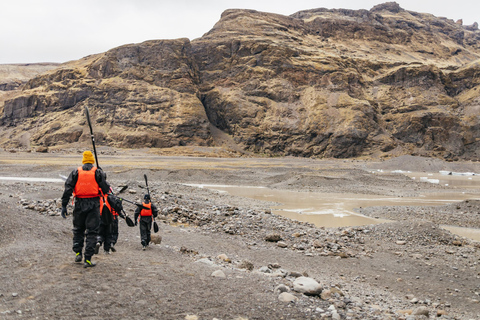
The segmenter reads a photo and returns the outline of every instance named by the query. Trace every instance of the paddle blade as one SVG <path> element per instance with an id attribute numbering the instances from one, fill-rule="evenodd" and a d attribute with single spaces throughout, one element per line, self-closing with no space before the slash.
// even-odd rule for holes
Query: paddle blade
<path id="1" fill-rule="evenodd" d="M 132 227 L 136 226 L 135 225 L 133 221 L 129 216 L 125 216 L 125 220 L 127 224 L 127 226 Z"/>
<path id="2" fill-rule="evenodd" d="M 85 106 L 85 112 L 87 120 L 91 133 L 93 133 L 92 127 L 91 124 L 89 111 L 88 107 Z"/>

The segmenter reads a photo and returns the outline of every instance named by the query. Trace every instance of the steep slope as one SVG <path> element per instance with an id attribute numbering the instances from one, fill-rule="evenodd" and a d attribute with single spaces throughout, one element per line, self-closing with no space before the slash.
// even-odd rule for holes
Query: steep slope
<path id="1" fill-rule="evenodd" d="M 87 57 L 35 78 L 5 102 L 0 135 L 0 144 L 4 146 L 23 146 L 26 138 L 34 145 L 66 145 L 87 139 L 82 112 L 85 105 L 93 110 L 100 143 L 122 147 L 169 147 L 179 145 L 213 145 L 214 141 L 209 128 L 210 123 L 227 134 L 237 146 L 260 154 L 348 158 L 364 156 L 372 157 L 412 154 L 447 158 L 478 159 L 480 92 L 480 32 L 477 25 L 465 26 L 448 19 L 404 10 L 393 2 L 379 5 L 369 10 L 320 9 L 306 10 L 287 16 L 247 10 L 226 10 L 214 28 L 199 39 L 158 40 L 115 48 L 103 54 Z"/>
<path id="2" fill-rule="evenodd" d="M 393 4 L 385 4 L 367 11 L 317 9 L 300 12 L 288 17 L 251 11 L 229 10 L 208 34 L 192 43 L 202 76 L 202 81 L 214 85 L 203 92 L 203 100 L 211 121 L 257 152 L 288 154 L 307 156 L 348 157 L 391 151 L 400 154 L 416 153 L 449 157 L 460 155 L 476 157 L 473 143 L 478 136 L 475 126 L 478 120 L 469 110 L 478 106 L 478 95 L 475 90 L 478 85 L 479 31 L 470 31 L 448 20 L 406 11 Z M 459 100 L 457 96 L 471 89 L 470 99 Z M 470 66 L 462 70 L 454 71 L 459 67 L 470 62 Z"/>
<path id="3" fill-rule="evenodd" d="M 186 144 L 209 144 L 208 121 L 202 105 L 197 97 L 198 73 L 190 55 L 190 43 L 188 39 L 150 41 L 135 45 L 128 45 L 113 49 L 103 54 L 91 56 L 71 63 L 29 81 L 18 96 L 6 102 L 4 108 L 3 126 L 15 128 L 9 137 L 5 137 L 3 143 L 12 144 L 11 137 L 28 130 L 34 144 L 47 146 L 68 144 L 83 140 L 88 138 L 85 126 L 84 107 L 88 106 L 96 122 L 96 139 L 101 143 L 121 147 L 167 147 Z"/>

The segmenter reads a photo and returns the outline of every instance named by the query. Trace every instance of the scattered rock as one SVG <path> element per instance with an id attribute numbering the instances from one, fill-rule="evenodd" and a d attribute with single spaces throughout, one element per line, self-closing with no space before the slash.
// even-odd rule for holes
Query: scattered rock
<path id="1" fill-rule="evenodd" d="M 287 248 L 288 246 L 285 242 L 281 241 L 278 241 L 277 244 L 278 247 L 283 248 Z"/>
<path id="2" fill-rule="evenodd" d="M 321 294 L 322 290 L 322 288 L 319 283 L 315 280 L 311 278 L 307 277 L 298 277 L 293 283 L 293 289 L 298 292 L 308 295 L 317 295 Z"/>
<path id="3" fill-rule="evenodd" d="M 204 258 L 200 259 L 194 262 L 198 263 L 201 263 L 213 266 L 214 264 L 214 262 L 208 258 Z"/>
<path id="4" fill-rule="evenodd" d="M 226 262 L 230 263 L 231 261 L 230 257 L 229 259 L 228 256 L 225 254 L 221 254 L 217 256 L 217 259 L 219 259 L 225 262 Z"/>
<path id="5" fill-rule="evenodd" d="M 429 317 L 429 311 L 427 307 L 423 306 L 422 306 L 413 310 L 412 315 L 419 316 L 424 316 Z"/>
<path id="6" fill-rule="evenodd" d="M 247 261 L 242 261 L 238 266 L 239 269 L 245 269 L 249 271 L 252 271 L 254 268 L 254 266 L 251 262 Z"/>
<path id="7" fill-rule="evenodd" d="M 158 245 L 161 244 L 162 238 L 163 237 L 157 234 L 153 233 L 151 235 L 151 242 Z"/>
<path id="8" fill-rule="evenodd" d="M 213 277 L 222 279 L 226 279 L 226 277 L 225 273 L 221 270 L 217 270 L 215 271 L 210 275 Z"/>
<path id="9" fill-rule="evenodd" d="M 283 239 L 282 238 L 279 234 L 270 234 L 265 237 L 265 241 L 272 242 L 277 242 Z"/>
<path id="10" fill-rule="evenodd" d="M 277 286 L 274 290 L 275 293 L 277 293 L 290 292 L 290 288 L 287 286 L 283 284 L 281 284 Z"/>
<path id="11" fill-rule="evenodd" d="M 292 294 L 287 292 L 281 292 L 278 297 L 279 301 L 287 303 L 294 302 L 298 301 L 298 298 Z"/>

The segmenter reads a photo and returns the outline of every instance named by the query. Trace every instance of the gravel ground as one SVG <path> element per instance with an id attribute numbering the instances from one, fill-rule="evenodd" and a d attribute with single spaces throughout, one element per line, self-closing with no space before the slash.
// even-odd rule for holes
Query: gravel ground
<path id="1" fill-rule="evenodd" d="M 272 203 L 249 199 L 184 185 L 188 183 L 229 184 L 266 187 L 296 191 L 339 192 L 402 196 L 416 196 L 420 193 L 450 189 L 438 185 L 414 181 L 400 174 L 373 174 L 371 169 L 437 170 L 476 171 L 476 163 L 448 163 L 413 157 L 380 162 L 343 160 L 222 158 L 163 157 L 143 151 L 103 150 L 100 154 L 109 182 L 117 190 L 126 185 L 125 198 L 139 202 L 144 192 L 143 174 L 147 174 L 152 198 L 161 211 L 159 219 L 161 242 L 141 251 L 138 228 L 130 228 L 121 220 L 118 251 L 109 255 L 99 254 L 93 258 L 98 264 L 95 268 L 85 269 L 74 263 L 74 254 L 71 250 L 71 216 L 64 220 L 59 215 L 58 200 L 63 190 L 63 183 L 45 182 L 0 181 L 0 318 L 55 319 L 85 318 L 90 319 L 440 319 L 480 319 L 480 243 L 453 234 L 438 225 L 445 224 L 479 228 L 478 200 L 471 200 L 439 207 L 369 207 L 360 209 L 362 214 L 395 220 L 391 223 L 339 228 L 324 228 L 274 215 L 270 209 Z M 48 154 L 0 152 L 0 176 L 57 178 L 68 173 L 78 165 L 82 155 L 74 153 L 52 153 Z M 302 293 L 298 283 L 307 279 L 316 280 L 317 291 Z M 132 217 L 134 207 L 125 203 L 126 212 Z"/>

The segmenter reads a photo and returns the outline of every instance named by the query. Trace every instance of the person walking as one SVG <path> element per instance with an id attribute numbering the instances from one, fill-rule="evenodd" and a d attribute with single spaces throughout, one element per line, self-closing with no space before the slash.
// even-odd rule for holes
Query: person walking
<path id="1" fill-rule="evenodd" d="M 96 266 L 91 260 L 95 252 L 100 221 L 100 191 L 107 195 L 110 187 L 106 180 L 106 176 L 102 169 L 93 166 L 95 159 L 91 151 L 85 151 L 83 154 L 82 165 L 71 172 L 65 183 L 65 189 L 62 196 L 62 207 L 61 216 L 66 219 L 67 211 L 67 205 L 73 193 L 74 196 L 73 225 L 73 246 L 72 248 L 76 255 L 75 262 L 81 262 L 83 248 L 85 242 L 84 259 L 84 268 Z"/>
<path id="2" fill-rule="evenodd" d="M 105 222 L 106 219 L 101 219 L 97 240 L 97 244 L 95 248 L 96 254 L 99 248 L 103 245 L 105 254 L 109 254 L 112 252 L 116 252 L 115 244 L 117 243 L 119 233 L 118 232 L 118 218 L 119 216 L 125 219 L 125 216 L 122 212 L 123 208 L 121 202 L 117 200 L 113 195 L 112 191 L 111 189 L 109 194 L 100 197 L 100 215 L 102 215 L 102 209 L 105 204 L 109 212 L 111 212 L 111 221 L 108 223 Z"/>
<path id="3" fill-rule="evenodd" d="M 146 193 L 144 197 L 144 201 L 141 205 L 145 208 L 138 206 L 135 211 L 135 224 L 136 226 L 138 221 L 140 224 L 139 226 L 140 230 L 142 249 L 146 251 L 146 248 L 149 244 L 151 240 L 151 230 L 153 219 L 157 217 L 158 213 L 156 206 L 151 203 L 150 195 Z"/>

